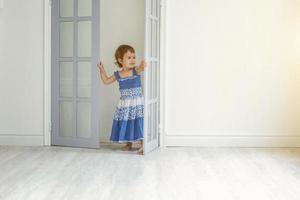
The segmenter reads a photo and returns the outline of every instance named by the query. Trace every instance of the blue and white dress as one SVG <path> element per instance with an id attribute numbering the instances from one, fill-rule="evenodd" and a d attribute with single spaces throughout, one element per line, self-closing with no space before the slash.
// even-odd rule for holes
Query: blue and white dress
<path id="1" fill-rule="evenodd" d="M 131 142 L 143 139 L 143 132 L 144 110 L 144 98 L 142 93 L 141 80 L 140 76 L 137 73 L 134 67 L 132 70 L 132 76 L 126 77 L 121 77 L 118 71 L 115 71 L 114 74 L 116 78 L 119 83 L 119 88 L 121 96 L 117 107 L 116 108 L 114 115 L 110 140 L 113 142 L 125 143 L 126 142 Z"/>

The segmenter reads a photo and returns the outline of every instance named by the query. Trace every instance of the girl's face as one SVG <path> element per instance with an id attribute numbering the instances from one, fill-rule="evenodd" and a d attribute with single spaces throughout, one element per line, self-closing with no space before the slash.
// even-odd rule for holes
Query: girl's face
<path id="1" fill-rule="evenodd" d="M 136 60 L 135 53 L 129 52 L 131 51 L 128 51 L 124 54 L 123 59 L 118 59 L 120 63 L 121 63 L 123 67 L 128 68 L 134 68 L 136 63 Z"/>

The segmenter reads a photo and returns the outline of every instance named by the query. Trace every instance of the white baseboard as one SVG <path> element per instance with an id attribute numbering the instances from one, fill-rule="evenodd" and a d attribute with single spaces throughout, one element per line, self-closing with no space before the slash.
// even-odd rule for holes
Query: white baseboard
<path id="1" fill-rule="evenodd" d="M 0 145 L 15 146 L 43 146 L 44 144 L 44 136 L 42 135 L 0 135 Z"/>
<path id="2" fill-rule="evenodd" d="M 191 135 L 185 136 L 187 135 L 164 135 L 164 145 L 168 147 L 169 146 L 189 146 L 210 147 L 300 147 L 300 136 L 211 136 Z"/>

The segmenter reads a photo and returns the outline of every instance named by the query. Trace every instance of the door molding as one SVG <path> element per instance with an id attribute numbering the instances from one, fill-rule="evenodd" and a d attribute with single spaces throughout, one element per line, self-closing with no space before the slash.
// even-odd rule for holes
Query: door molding
<path id="1" fill-rule="evenodd" d="M 51 8 L 52 0 L 44 0 L 44 59 L 43 57 L 44 63 L 44 130 L 44 145 L 49 146 L 51 145 L 51 123 L 50 125 L 51 119 Z"/>
<path id="2" fill-rule="evenodd" d="M 51 146 L 51 8 L 52 0 L 44 0 L 44 52 L 43 56 L 44 70 L 44 109 L 43 107 L 44 113 L 44 126 L 43 130 L 44 134 L 44 138 L 43 142 L 45 146 Z M 159 147 L 165 147 L 164 143 L 165 129 L 165 81 L 166 83 L 165 74 L 165 67 L 161 67 L 160 74 L 160 117 L 161 121 L 159 135 Z M 160 52 L 160 60 L 161 66 L 165 66 L 165 39 L 166 29 L 165 31 L 166 23 L 166 4 L 167 0 L 161 0 L 161 23 L 160 33 L 161 37 L 160 47 L 161 51 Z"/>
<path id="3" fill-rule="evenodd" d="M 160 68 L 159 73 L 160 79 L 159 77 L 160 83 L 160 92 L 159 96 L 160 106 L 160 121 L 161 123 L 159 129 L 159 144 L 160 148 L 164 149 L 166 146 L 165 137 L 166 133 L 165 128 L 165 122 L 166 116 L 165 118 L 166 109 L 165 105 L 166 99 L 165 93 L 166 79 L 166 75 L 165 77 L 166 71 L 166 42 L 166 35 L 167 31 L 166 30 L 167 26 L 166 21 L 167 23 L 166 11 L 167 13 L 167 0 L 160 0 L 161 10 L 160 15 L 161 13 L 160 20 L 160 44 L 159 42 L 160 48 L 160 53 L 159 57 L 160 61 Z"/>

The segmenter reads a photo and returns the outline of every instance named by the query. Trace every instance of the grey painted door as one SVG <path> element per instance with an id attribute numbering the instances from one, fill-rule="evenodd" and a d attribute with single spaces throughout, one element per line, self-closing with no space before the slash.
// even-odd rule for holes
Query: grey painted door
<path id="1" fill-rule="evenodd" d="M 160 0 L 146 0 L 145 7 L 145 56 L 148 65 L 145 69 L 144 76 L 144 91 L 145 99 L 144 122 L 144 153 L 146 154 L 155 149 L 159 146 L 159 125 L 160 121 L 159 116 L 159 94 L 160 82 L 159 77 L 160 61 L 159 57 L 160 51 Z"/>
<path id="2" fill-rule="evenodd" d="M 52 0 L 52 43 L 51 90 L 51 118 L 52 124 L 51 141 L 52 145 L 58 145 L 76 147 L 99 148 L 99 112 L 97 95 L 99 90 L 98 74 L 96 66 L 97 60 L 99 56 L 99 27 L 100 23 L 99 14 L 100 7 L 99 0 Z"/>

